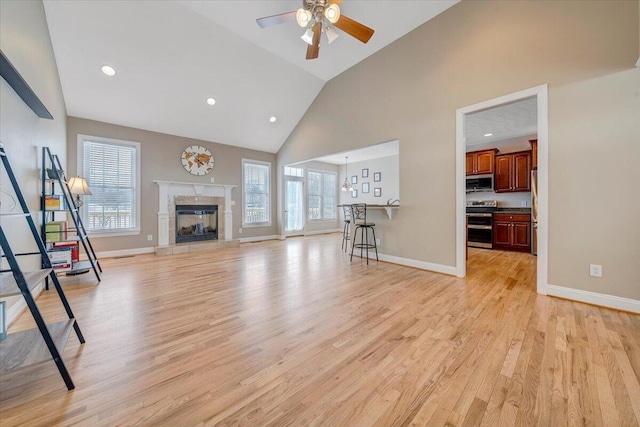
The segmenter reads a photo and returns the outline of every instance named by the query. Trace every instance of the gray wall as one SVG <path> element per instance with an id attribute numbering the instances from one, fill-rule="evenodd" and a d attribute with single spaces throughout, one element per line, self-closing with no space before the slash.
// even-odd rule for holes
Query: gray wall
<path id="1" fill-rule="evenodd" d="M 281 165 L 396 139 L 400 140 L 400 192 L 403 204 L 389 225 L 384 252 L 390 255 L 449 266 L 455 266 L 455 117 L 456 109 L 546 83 L 549 88 L 549 278 L 551 284 L 640 300 L 640 267 L 640 238 L 637 220 L 640 216 L 640 198 L 627 196 L 638 193 L 640 170 L 632 159 L 640 159 L 640 70 L 634 68 L 639 49 L 639 1 L 463 1 L 327 83 L 277 155 Z M 589 263 L 603 264 L 604 278 L 588 277 Z M 591 203 L 591 194 L 599 194 L 597 206 Z"/>
<path id="2" fill-rule="evenodd" d="M 60 155 L 63 163 L 66 157 L 66 110 L 42 2 L 38 1 L 4 1 L 0 1 L 0 48 L 54 117 L 52 121 L 38 118 L 17 95 L 4 79 L 0 79 L 0 140 L 4 145 L 12 167 L 31 211 L 38 211 L 40 207 L 40 158 L 41 147 L 47 146 Z M 37 249 L 24 219 L 0 219 L 3 229 L 8 236 L 14 251 L 27 251 Z M 2 213 L 8 211 L 12 203 L 13 191 L 3 166 L 0 176 Z M 39 257 L 21 257 L 22 268 L 31 269 L 40 267 Z M 19 298 L 8 299 L 8 306 L 13 306 Z M 35 219 L 39 224 L 39 216 L 35 214 Z M 19 206 L 15 206 L 13 210 L 19 210 Z"/>
<path id="3" fill-rule="evenodd" d="M 159 133 L 73 117 L 69 117 L 67 130 L 68 168 L 72 176 L 76 174 L 77 166 L 77 135 L 81 134 L 133 141 L 141 143 L 141 235 L 131 236 L 94 238 L 92 242 L 97 252 L 153 247 L 157 243 L 158 186 L 152 181 L 157 180 L 202 183 L 210 183 L 213 176 L 216 184 L 238 185 L 232 192 L 232 197 L 236 204 L 233 208 L 233 238 L 276 235 L 276 155 L 274 154 Z M 238 232 L 242 224 L 241 218 L 242 200 L 242 158 L 271 162 L 271 182 L 272 200 L 271 204 L 272 226 L 244 228 L 242 235 Z M 197 144 L 207 147 L 213 154 L 215 161 L 214 170 L 208 175 L 200 177 L 192 175 L 185 170 L 181 163 L 181 155 L 186 146 Z M 147 234 L 153 234 L 153 242 L 147 241 Z"/>

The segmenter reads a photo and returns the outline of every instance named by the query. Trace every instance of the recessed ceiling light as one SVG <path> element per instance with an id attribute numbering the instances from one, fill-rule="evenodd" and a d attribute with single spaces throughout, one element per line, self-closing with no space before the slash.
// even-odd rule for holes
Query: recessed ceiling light
<path id="1" fill-rule="evenodd" d="M 276 122 L 277 118 L 275 116 L 271 116 L 269 120 L 272 123 Z"/>
<path id="2" fill-rule="evenodd" d="M 215 105 L 216 102 L 214 98 L 208 98 L 206 101 L 208 105 Z"/>
<path id="3" fill-rule="evenodd" d="M 493 135 L 492 133 L 488 133 L 483 135 L 486 137 L 489 137 Z"/>
<path id="4" fill-rule="evenodd" d="M 116 73 L 115 69 L 108 65 L 103 65 L 101 69 L 104 74 L 108 76 L 114 76 Z"/>

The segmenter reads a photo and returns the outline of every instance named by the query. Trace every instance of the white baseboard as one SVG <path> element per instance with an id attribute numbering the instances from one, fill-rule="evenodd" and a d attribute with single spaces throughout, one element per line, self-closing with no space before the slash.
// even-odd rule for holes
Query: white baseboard
<path id="1" fill-rule="evenodd" d="M 108 251 L 96 252 L 96 255 L 99 260 L 103 258 L 110 258 L 122 256 L 138 255 L 139 254 L 155 253 L 155 247 L 148 247 L 144 248 L 137 248 L 120 250 Z M 83 260 L 87 260 L 86 256 L 80 258 Z"/>
<path id="2" fill-rule="evenodd" d="M 380 260 L 392 263 L 411 267 L 435 272 L 455 276 L 457 271 L 455 266 L 449 266 L 416 260 L 393 256 L 379 253 L 379 258 Z M 375 258 L 375 253 L 373 255 Z M 371 251 L 370 254 L 371 258 Z"/>
<path id="3" fill-rule="evenodd" d="M 340 229 L 336 229 L 338 228 L 334 229 L 319 230 L 311 231 L 306 231 L 304 232 L 304 236 L 317 235 L 321 234 L 325 234 L 341 232 L 344 230 Z"/>
<path id="4" fill-rule="evenodd" d="M 567 299 L 605 307 L 615 309 L 636 313 L 640 313 L 640 301 L 627 298 L 576 289 L 553 285 L 547 285 L 547 295 L 554 296 Z"/>
<path id="5" fill-rule="evenodd" d="M 283 236 L 275 235 L 267 235 L 265 236 L 259 236 L 253 237 L 239 238 L 240 243 L 248 243 L 264 241 L 271 240 L 285 240 L 281 238 Z"/>
<path id="6" fill-rule="evenodd" d="M 6 325 L 7 327 L 11 325 L 27 306 L 24 298 L 20 294 L 19 300 L 6 310 Z M 35 299 L 44 289 L 44 281 L 34 288 L 31 292 Z M 52 282 L 50 286 L 53 286 Z"/>

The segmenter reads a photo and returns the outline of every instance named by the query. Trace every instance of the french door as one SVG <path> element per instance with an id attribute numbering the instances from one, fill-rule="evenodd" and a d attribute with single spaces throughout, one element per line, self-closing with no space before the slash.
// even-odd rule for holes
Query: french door
<path id="1" fill-rule="evenodd" d="M 304 196 L 304 183 L 303 178 L 286 176 L 285 179 L 285 234 L 288 235 L 303 234 L 305 222 L 305 217 L 304 213 L 305 209 Z"/>

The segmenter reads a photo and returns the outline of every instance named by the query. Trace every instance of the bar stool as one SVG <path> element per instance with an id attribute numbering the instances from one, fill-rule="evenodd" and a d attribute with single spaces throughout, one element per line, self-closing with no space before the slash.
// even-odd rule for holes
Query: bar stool
<path id="1" fill-rule="evenodd" d="M 344 205 L 343 204 L 344 223 L 342 241 L 342 248 L 346 253 L 348 248 L 348 243 L 350 240 L 350 234 L 351 214 L 351 210 L 350 206 Z"/>
<path id="2" fill-rule="evenodd" d="M 352 204 L 351 207 L 352 212 L 351 217 L 355 226 L 350 260 L 352 261 L 354 249 L 357 247 L 361 249 L 361 259 L 365 248 L 367 251 L 367 266 L 369 261 L 369 249 L 375 249 L 376 255 L 376 260 L 379 261 L 378 256 L 375 233 L 375 224 L 366 221 L 366 204 Z M 357 233 L 360 229 L 361 237 L 360 243 L 356 244 Z M 369 243 L 369 229 L 371 230 L 373 237 L 373 243 Z"/>

